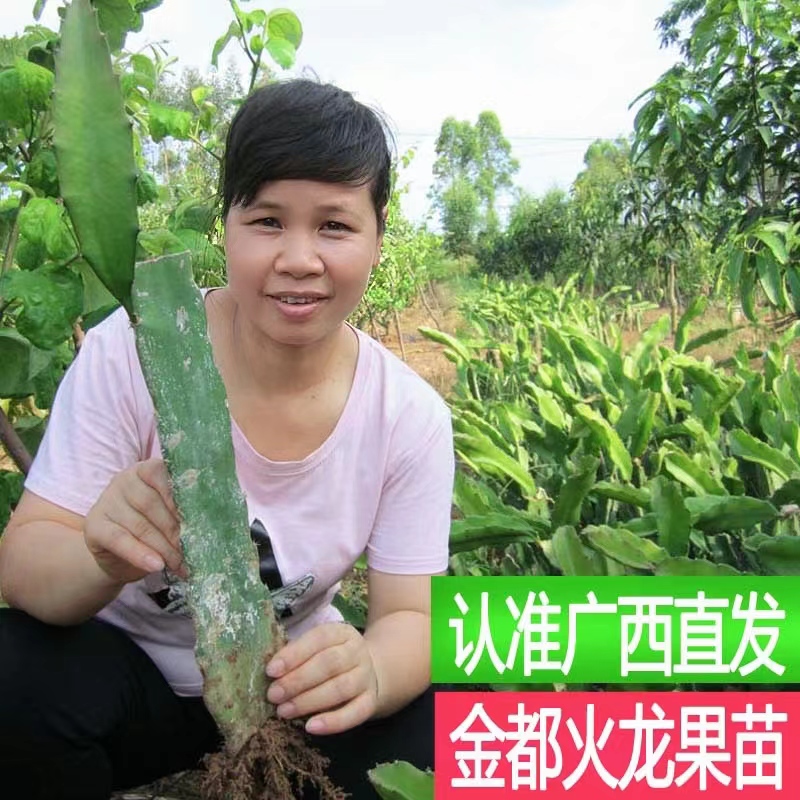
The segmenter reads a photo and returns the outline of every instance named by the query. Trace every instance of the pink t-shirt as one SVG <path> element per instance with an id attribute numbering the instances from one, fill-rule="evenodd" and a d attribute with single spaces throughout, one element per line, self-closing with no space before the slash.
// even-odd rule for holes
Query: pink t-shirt
<path id="1" fill-rule="evenodd" d="M 233 420 L 231 424 L 238 479 L 246 497 L 253 539 L 258 543 L 262 579 L 268 584 L 290 638 L 322 622 L 342 619 L 331 603 L 340 581 L 364 551 L 370 567 L 390 574 L 428 574 L 446 569 L 454 462 L 449 409 L 435 391 L 399 359 L 359 330 L 359 354 L 353 383 L 345 408 L 333 432 L 317 450 L 301 461 L 277 462 L 265 458 L 254 450 Z M 134 335 L 124 311 L 118 311 L 88 333 L 80 352 L 61 383 L 44 438 L 26 482 L 27 490 L 84 517 L 115 474 L 137 462 L 161 454 L 153 410 L 135 349 Z M 194 628 L 184 606 L 182 584 L 173 575 L 156 573 L 129 585 L 97 616 L 125 630 L 152 658 L 178 695 L 202 693 L 202 677 L 193 656 Z M 200 378 L 196 391 L 204 392 Z"/>

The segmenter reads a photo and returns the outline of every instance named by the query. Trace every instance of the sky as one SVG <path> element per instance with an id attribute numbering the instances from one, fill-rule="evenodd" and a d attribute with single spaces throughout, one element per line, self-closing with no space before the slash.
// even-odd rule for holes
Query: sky
<path id="1" fill-rule="evenodd" d="M 586 147 L 596 138 L 611 138 L 631 132 L 634 112 L 628 105 L 677 60 L 677 52 L 660 49 L 654 22 L 671 4 L 665 0 L 402 0 L 279 0 L 298 15 L 305 30 L 294 73 L 310 68 L 323 80 L 333 82 L 384 113 L 395 133 L 400 153 L 415 147 L 416 156 L 401 178 L 409 187 L 403 204 L 410 217 L 421 221 L 428 211 L 435 140 L 443 120 L 449 116 L 474 123 L 482 110 L 494 110 L 521 166 L 514 184 L 537 196 L 556 186 L 567 190 L 581 168 Z M 161 41 L 179 60 L 174 70 L 190 65 L 207 72 L 214 40 L 226 30 L 232 16 L 227 0 L 164 0 L 161 7 L 146 14 L 143 31 L 128 39 L 128 48 L 137 49 Z M 19 32 L 32 21 L 33 0 L 0 0 L 0 36 Z M 49 0 L 41 22 L 57 28 L 56 8 L 61 0 Z M 244 9 L 277 7 L 243 0 Z M 220 61 L 236 57 L 234 45 L 230 45 Z"/>

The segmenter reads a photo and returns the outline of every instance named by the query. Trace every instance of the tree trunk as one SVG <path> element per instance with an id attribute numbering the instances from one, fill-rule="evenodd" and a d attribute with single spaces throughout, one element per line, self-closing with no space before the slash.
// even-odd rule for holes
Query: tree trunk
<path id="1" fill-rule="evenodd" d="M 26 476 L 32 464 L 32 458 L 24 444 L 16 432 L 7 416 L 0 406 L 0 440 L 8 452 L 10 456 L 20 471 Z"/>
<path id="2" fill-rule="evenodd" d="M 398 340 L 401 355 L 403 362 L 407 361 L 406 353 L 403 338 L 400 322 L 399 312 L 395 308 L 394 313 L 394 318 Z"/>
<path id="3" fill-rule="evenodd" d="M 671 326 L 673 336 L 677 330 L 679 314 L 679 307 L 677 293 L 677 287 L 676 268 L 674 259 L 669 259 L 668 284 L 668 295 L 670 308 Z"/>

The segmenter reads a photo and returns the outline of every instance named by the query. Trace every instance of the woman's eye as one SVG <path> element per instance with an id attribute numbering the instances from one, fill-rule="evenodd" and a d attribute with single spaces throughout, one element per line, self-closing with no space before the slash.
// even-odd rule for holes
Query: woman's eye
<path id="1" fill-rule="evenodd" d="M 255 220 L 253 224 L 258 225 L 264 227 L 279 227 L 280 225 L 279 221 L 276 218 L 270 217 L 266 218 L 262 218 Z"/>
<path id="2" fill-rule="evenodd" d="M 346 231 L 350 230 L 348 226 L 341 222 L 332 220 L 325 223 L 323 227 L 325 230 L 334 231 Z"/>

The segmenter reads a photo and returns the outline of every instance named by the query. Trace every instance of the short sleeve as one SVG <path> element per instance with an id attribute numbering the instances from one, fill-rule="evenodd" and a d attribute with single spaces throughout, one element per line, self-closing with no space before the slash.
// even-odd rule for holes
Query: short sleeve
<path id="1" fill-rule="evenodd" d="M 120 310 L 89 331 L 78 354 L 59 385 L 43 439 L 25 483 L 26 489 L 47 500 L 84 517 L 115 474 L 148 457 L 155 427 L 151 403 L 148 416 L 146 403 L 149 399 L 136 355 L 134 338 L 125 312 Z"/>
<path id="2" fill-rule="evenodd" d="M 367 547 L 368 566 L 379 571 L 395 574 L 430 574 L 446 570 L 447 566 L 454 474 L 454 451 L 451 419 L 449 409 L 437 396 L 430 404 L 429 423 L 423 427 L 418 416 L 404 415 L 393 437 L 398 446 L 399 454 L 390 466 L 384 485 L 372 534 Z"/>

